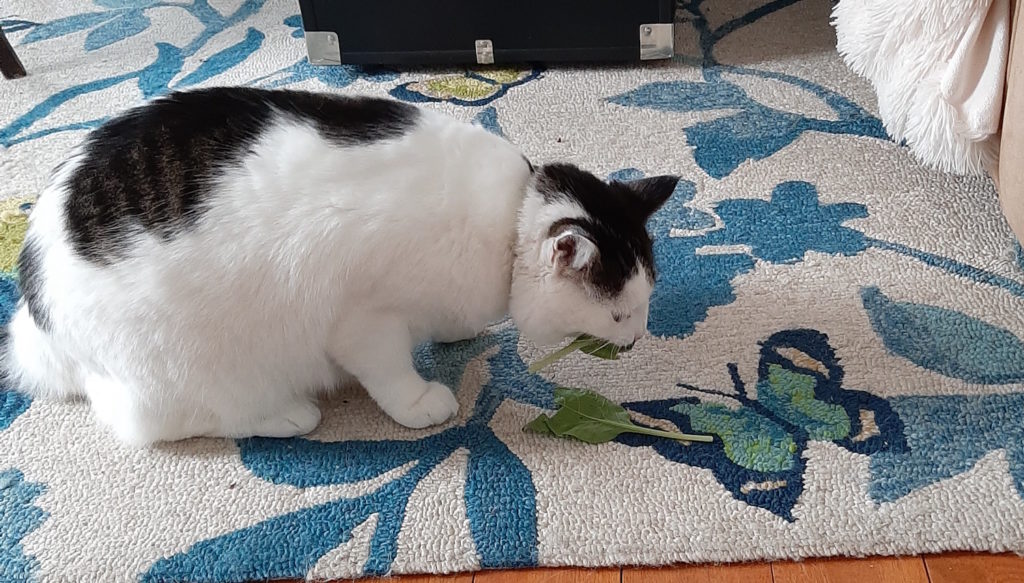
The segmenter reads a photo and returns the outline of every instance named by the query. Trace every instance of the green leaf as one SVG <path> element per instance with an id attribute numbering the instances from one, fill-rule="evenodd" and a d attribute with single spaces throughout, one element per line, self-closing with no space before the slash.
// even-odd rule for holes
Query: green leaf
<path id="1" fill-rule="evenodd" d="M 592 444 L 605 443 L 612 440 L 622 433 L 630 432 L 684 441 L 712 442 L 713 437 L 704 435 L 692 435 L 652 429 L 635 425 L 631 420 L 627 411 L 619 405 L 594 392 L 582 389 L 566 388 L 556 388 L 555 393 L 555 401 L 559 408 L 553 416 L 541 415 L 526 425 L 524 431 L 560 437 L 570 437 Z"/>
<path id="2" fill-rule="evenodd" d="M 561 349 L 546 356 L 529 366 L 528 371 L 534 374 L 578 350 L 587 354 L 608 360 L 617 360 L 620 353 L 630 350 L 633 346 L 625 347 L 620 347 L 608 341 L 585 334 L 581 334 L 569 344 Z"/>
<path id="3" fill-rule="evenodd" d="M 558 388 L 555 392 L 555 402 L 560 408 L 547 425 L 559 436 L 571 436 L 588 443 L 602 443 L 610 441 L 616 437 L 632 424 L 627 411 L 622 407 L 595 393 L 580 389 Z"/>
<path id="4" fill-rule="evenodd" d="M 555 435 L 555 433 L 549 425 L 551 419 L 546 414 L 542 414 L 530 422 L 524 427 L 524 431 L 548 435 Z"/>
<path id="5" fill-rule="evenodd" d="M 554 391 L 555 403 L 565 410 L 573 411 L 580 414 L 622 423 L 630 423 L 629 414 L 624 408 L 595 392 L 583 389 L 560 387 Z"/>

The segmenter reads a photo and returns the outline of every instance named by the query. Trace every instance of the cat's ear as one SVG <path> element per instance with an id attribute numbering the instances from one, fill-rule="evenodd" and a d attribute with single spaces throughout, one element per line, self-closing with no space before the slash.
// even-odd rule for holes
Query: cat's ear
<path id="1" fill-rule="evenodd" d="M 662 175 L 631 181 L 625 184 L 633 191 L 637 201 L 637 207 L 643 214 L 645 218 L 650 217 L 667 201 L 674 191 L 680 179 L 678 176 Z"/>
<path id="2" fill-rule="evenodd" d="M 581 231 L 572 229 L 548 238 L 543 246 L 545 257 L 550 266 L 555 267 L 581 271 L 592 265 L 598 257 L 598 249 L 595 243 Z"/>

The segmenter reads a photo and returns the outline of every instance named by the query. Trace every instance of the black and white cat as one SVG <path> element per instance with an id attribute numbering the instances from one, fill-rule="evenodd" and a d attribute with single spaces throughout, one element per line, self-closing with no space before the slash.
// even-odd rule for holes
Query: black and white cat
<path id="1" fill-rule="evenodd" d="M 87 397 L 97 418 L 127 443 L 140 445 L 195 436 L 291 436 L 312 431 L 320 420 L 317 395 L 354 377 L 396 422 L 415 429 L 444 422 L 457 412 L 458 403 L 449 387 L 420 378 L 410 356 L 417 342 L 468 339 L 509 313 L 524 336 L 547 345 L 582 332 L 628 346 L 645 333 L 654 269 L 646 219 L 671 195 L 678 178 L 669 176 L 609 184 L 573 166 L 559 163 L 534 169 L 515 146 L 484 129 L 396 101 L 289 91 L 218 88 L 173 94 L 133 109 L 95 130 L 58 170 L 33 210 L 19 268 L 24 299 L 8 329 L 5 368 L 11 384 L 34 397 Z"/>

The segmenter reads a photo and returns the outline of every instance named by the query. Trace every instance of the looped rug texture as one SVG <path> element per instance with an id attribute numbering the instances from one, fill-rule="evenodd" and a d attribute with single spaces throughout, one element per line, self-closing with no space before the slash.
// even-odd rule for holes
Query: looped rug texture
<path id="1" fill-rule="evenodd" d="M 193 440 L 139 452 L 121 447 L 92 420 L 84 403 L 31 402 L 15 393 L 0 391 L 0 581 L 235 581 L 556 565 L 650 564 L 966 550 L 1024 551 L 1024 260 L 1001 216 L 991 184 L 927 171 L 884 134 L 869 85 L 849 71 L 836 53 L 827 0 L 688 0 L 680 3 L 676 58 L 646 65 L 457 70 L 314 67 L 307 64 L 296 2 L 282 0 L 14 0 L 3 5 L 0 21 L 31 76 L 0 84 L 0 312 L 8 318 L 17 297 L 14 258 L 32 204 L 52 169 L 87 130 L 119 110 L 174 89 L 229 84 L 388 95 L 479 123 L 517 143 L 534 162 L 569 161 L 618 180 L 669 172 L 684 176 L 671 200 L 650 222 L 660 274 L 652 302 L 649 337 L 616 363 L 576 354 L 533 376 L 525 368 L 542 354 L 506 322 L 473 341 L 419 348 L 420 371 L 457 389 L 462 413 L 450 425 L 420 432 L 399 428 L 360 391 L 345 391 L 326 404 L 323 426 L 301 439 Z M 588 387 L 627 407 L 637 424 L 716 436 L 712 445 L 626 434 L 599 446 L 522 432 L 527 421 L 552 408 L 555 386 Z"/>

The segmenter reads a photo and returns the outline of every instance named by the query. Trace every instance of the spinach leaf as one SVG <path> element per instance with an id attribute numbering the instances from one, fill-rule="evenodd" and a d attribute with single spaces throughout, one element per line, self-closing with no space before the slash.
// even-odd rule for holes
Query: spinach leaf
<path id="1" fill-rule="evenodd" d="M 713 437 L 709 435 L 696 435 L 665 431 L 639 426 L 633 423 L 627 411 L 619 405 L 594 392 L 582 389 L 566 388 L 556 388 L 555 393 L 555 401 L 559 408 L 553 416 L 542 414 L 526 425 L 524 431 L 560 437 L 571 437 L 587 443 L 596 444 L 608 442 L 622 433 L 628 432 L 691 442 L 713 442 Z"/>

